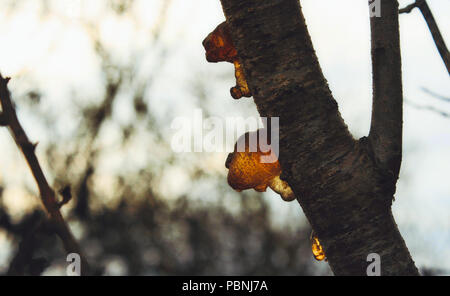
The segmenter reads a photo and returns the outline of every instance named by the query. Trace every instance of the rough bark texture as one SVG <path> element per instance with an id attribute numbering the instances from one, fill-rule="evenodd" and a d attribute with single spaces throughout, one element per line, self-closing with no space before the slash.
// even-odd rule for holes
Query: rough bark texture
<path id="1" fill-rule="evenodd" d="M 371 127 L 369 137 L 370 143 L 372 144 L 377 162 L 396 179 L 399 173 L 402 155 L 402 109 L 403 103 L 401 65 L 398 14 L 398 5 L 397 1 L 391 0 L 382 0 L 380 5 L 381 11 L 381 17 L 371 17 L 371 34 L 373 85 L 373 99 Z"/>
<path id="2" fill-rule="evenodd" d="M 280 117 L 280 161 L 283 171 L 282 178 L 290 184 L 310 223 L 324 247 L 330 265 L 335 275 L 366 275 L 368 253 L 378 253 L 381 257 L 381 275 L 418 275 L 417 269 L 399 232 L 391 213 L 391 206 L 401 160 L 401 101 L 400 61 L 397 36 L 398 32 L 397 21 L 390 11 L 398 2 L 391 0 L 382 1 L 381 6 L 386 5 L 382 19 L 394 29 L 392 39 L 387 44 L 376 40 L 375 61 L 382 60 L 376 69 L 375 80 L 382 81 L 376 95 L 374 118 L 370 138 L 353 139 L 339 113 L 337 105 L 319 66 L 298 0 L 221 0 L 224 11 L 255 102 L 261 117 Z M 377 129 L 383 125 L 394 127 L 392 131 Z M 391 78 L 396 87 L 392 90 L 384 89 L 391 86 Z M 389 110 L 385 121 L 381 114 Z M 384 73 L 389 81 L 383 78 Z"/>

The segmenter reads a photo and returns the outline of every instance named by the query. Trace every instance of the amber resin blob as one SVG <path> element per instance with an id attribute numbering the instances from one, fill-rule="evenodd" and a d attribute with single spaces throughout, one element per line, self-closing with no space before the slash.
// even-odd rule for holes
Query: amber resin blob
<path id="1" fill-rule="evenodd" d="M 270 150 L 270 145 L 263 145 L 259 139 L 259 131 L 254 132 L 248 132 L 239 138 L 234 148 L 234 152 L 229 154 L 226 164 L 228 170 L 228 182 L 231 187 L 237 191 L 249 189 L 253 189 L 259 192 L 264 192 L 269 187 L 280 195 L 286 201 L 291 201 L 295 199 L 294 193 L 286 181 L 280 180 L 280 175 L 282 171 L 277 155 Z M 250 141 L 251 136 L 258 141 Z M 238 148 L 245 146 L 245 149 Z"/>
<path id="2" fill-rule="evenodd" d="M 252 96 L 248 86 L 242 66 L 239 60 L 237 51 L 232 41 L 230 33 L 226 22 L 223 22 L 211 33 L 207 37 L 203 42 L 203 45 L 206 51 L 206 58 L 208 62 L 221 62 L 223 61 L 233 63 L 235 68 L 236 87 L 231 88 L 230 93 L 234 99 L 238 99 L 242 97 L 250 97 Z"/>
<path id="3" fill-rule="evenodd" d="M 321 244 L 317 236 L 314 232 L 311 233 L 311 237 L 310 237 L 312 245 L 312 252 L 315 259 L 319 261 L 323 261 L 323 260 L 327 261 L 327 259 L 325 253 Z"/>

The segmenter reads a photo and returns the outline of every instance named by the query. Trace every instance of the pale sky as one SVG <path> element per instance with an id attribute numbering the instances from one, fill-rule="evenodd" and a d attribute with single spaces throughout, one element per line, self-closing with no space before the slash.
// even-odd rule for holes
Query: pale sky
<path id="1" fill-rule="evenodd" d="M 23 0 L 24 6 L 11 15 L 6 9 L 0 12 L 0 71 L 5 75 L 12 76 L 11 89 L 20 93 L 24 81 L 21 77 L 33 77 L 33 82 L 46 90 L 49 112 L 61 112 L 73 102 L 60 99 L 68 96 L 74 88 L 79 91 L 81 100 L 99 100 L 99 66 L 92 51 L 90 42 L 79 22 L 79 17 L 87 18 L 99 25 L 103 40 L 113 51 L 119 61 L 127 62 L 132 50 L 146 51 L 148 44 L 148 32 L 153 26 L 161 4 L 159 0 L 138 1 L 132 17 L 117 19 L 110 15 L 102 16 L 102 0 L 84 1 L 58 0 L 58 13 L 42 19 L 38 13 L 37 0 Z M 442 268 L 450 275 L 450 186 L 448 181 L 450 166 L 450 119 L 428 111 L 404 105 L 404 159 L 393 211 L 403 236 L 418 266 Z M 251 99 L 232 100 L 228 92 L 233 83 L 233 67 L 226 64 L 208 64 L 205 60 L 201 40 L 224 19 L 219 0 L 173 0 L 161 41 L 171 50 L 152 91 L 151 108 L 161 114 L 189 116 L 195 107 L 196 95 L 188 92 L 195 79 L 201 79 L 209 95 L 207 105 L 217 105 L 213 115 L 222 117 L 236 115 L 248 116 L 257 114 Z M 358 0 L 301 0 L 308 27 L 321 65 L 343 117 L 356 138 L 368 134 L 371 108 L 371 83 L 370 40 L 367 2 Z M 450 104 L 434 99 L 420 90 L 424 87 L 450 98 L 449 77 L 421 14 L 415 9 L 411 14 L 400 15 L 404 94 L 406 99 L 420 105 L 429 105 L 450 113 Z M 23 161 L 11 143 L 8 132 L 1 131 L 0 138 L 3 150 L 0 169 L 0 177 L 15 185 L 6 194 L 11 203 L 17 203 L 19 212 L 35 203 L 22 188 L 23 181 L 33 184 L 25 166 L 17 167 Z M 429 0 L 428 3 L 449 46 L 450 40 L 450 0 Z M 275 194 L 267 193 L 265 197 L 272 200 L 274 217 L 287 212 L 293 213 L 297 219 L 305 219 L 297 204 L 281 202 Z M 21 116 L 30 137 L 45 143 L 45 130 L 31 119 Z M 207 154 L 208 163 L 213 163 L 211 170 L 225 170 L 223 163 L 226 154 Z M 161 188 L 175 188 L 172 195 L 179 194 L 170 177 L 175 173 L 183 181 L 183 173 L 175 170 L 161 178 Z M 128 121 L 128 105 L 125 101 L 117 117 Z M 159 62 L 151 57 L 143 61 L 150 71 Z M 57 102 L 59 110 L 51 110 L 52 103 Z M 23 197 L 18 201 L 12 198 L 22 192 Z M 400 1 L 401 7 L 413 1 Z M 135 155 L 146 154 L 138 148 Z M 68 122 L 64 128 L 76 128 Z"/>

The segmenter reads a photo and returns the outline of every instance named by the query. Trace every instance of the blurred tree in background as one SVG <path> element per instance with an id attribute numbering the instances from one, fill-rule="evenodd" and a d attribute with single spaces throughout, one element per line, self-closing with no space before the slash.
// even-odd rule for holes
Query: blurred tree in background
<path id="1" fill-rule="evenodd" d="M 166 134 L 168 122 L 172 121 L 173 113 L 155 111 L 151 104 L 153 91 L 164 66 L 172 58 L 174 48 L 160 41 L 171 1 L 153 1 L 152 7 L 158 7 L 154 20 L 147 26 L 139 23 L 137 4 L 127 0 L 93 1 L 102 3 L 101 15 L 78 15 L 76 22 L 59 10 L 61 1 L 43 1 L 39 2 L 40 19 L 45 20 L 57 18 L 59 22 L 68 22 L 82 32 L 93 53 L 92 63 L 98 64 L 98 72 L 84 74 L 102 85 L 93 98 L 86 99 L 82 90 L 75 82 L 70 91 L 71 96 L 52 100 L 42 83 L 36 81 L 40 68 L 13 77 L 12 96 L 18 107 L 19 119 L 25 121 L 25 129 L 32 133 L 31 126 L 43 131 L 32 140 L 40 141 L 37 154 L 56 191 L 70 184 L 73 196 L 69 204 L 63 207 L 64 215 L 87 257 L 95 274 L 145 275 L 293 275 L 330 274 L 325 263 L 319 268 L 313 264 L 309 239 L 309 229 L 300 222 L 282 226 L 274 224 L 268 199 L 254 192 L 234 193 L 226 184 L 225 170 L 213 170 L 214 161 L 203 154 L 175 155 L 170 146 L 170 137 Z M 17 216 L 11 214 L 10 207 L 3 200 L 3 194 L 10 185 L 8 179 L 2 177 L 0 189 L 0 236 L 7 237 L 3 244 L 11 246 L 6 261 L 0 263 L 0 273 L 14 275 L 65 274 L 66 258 L 61 244 L 40 205 L 30 198 L 38 194 L 32 185 L 24 185 L 31 205 L 28 212 Z M 116 49 L 105 37 L 105 29 L 100 25 L 109 22 L 127 27 L 139 46 L 119 39 Z M 199 78 L 194 77 L 187 98 L 179 97 L 179 101 L 194 99 L 194 106 L 201 106 L 206 115 L 211 111 L 206 102 L 208 91 Z M 173 199 L 159 184 L 165 173 L 176 182 L 180 169 L 187 187 Z M 10 15 L 23 11 L 27 1 L 4 1 Z M 49 45 L 48 54 L 52 60 L 57 43 Z M 117 48 L 127 52 L 126 59 L 117 54 Z M 106 32 L 113 35 L 114 24 Z M 58 85 L 59 81 L 46 81 Z"/>
<path id="2" fill-rule="evenodd" d="M 169 125 L 176 116 L 187 116 L 199 107 L 205 116 L 259 116 L 251 100 L 232 101 L 228 92 L 234 81 L 232 64 L 207 65 L 201 40 L 223 19 L 219 1 L 197 0 L 193 3 L 183 0 L 0 0 L 2 7 L 0 14 L 0 72 L 13 78 L 9 85 L 19 118 L 32 141 L 39 142 L 36 152 L 50 184 L 57 191 L 70 184 L 73 198 L 61 209 L 96 274 L 163 275 L 330 275 L 328 264 L 314 261 L 309 240 L 310 229 L 297 204 L 285 204 L 272 192 L 260 194 L 254 192 L 236 193 L 226 184 L 225 153 L 174 153 L 170 147 L 172 132 Z M 414 10 L 411 16 L 402 18 L 403 54 L 406 98 L 405 117 L 405 160 L 402 166 L 396 216 L 415 259 L 424 275 L 449 274 L 445 259 L 448 254 L 448 191 L 445 180 L 447 147 L 446 122 L 427 113 L 408 108 L 421 100 L 422 92 L 415 89 L 423 85 L 445 96 L 447 83 L 431 67 L 436 50 L 432 42 L 423 42 L 423 36 L 430 36 L 421 18 L 414 18 Z M 6 128 L 1 128 L 0 136 L 0 274 L 66 274 L 66 255 L 61 242 L 46 217 L 29 170 Z M 350 17 L 343 17 L 336 1 L 311 1 L 303 1 L 306 14 L 319 13 L 320 17 L 307 17 L 308 24 L 332 89 L 338 99 L 339 107 L 355 136 L 363 136 L 370 117 L 371 93 L 362 91 L 370 86 L 370 64 L 365 65 L 370 50 L 364 47 L 366 16 L 357 13 Z M 359 44 L 353 52 L 348 46 L 335 46 L 338 39 Z M 367 12 L 367 3 L 355 0 L 345 5 L 360 6 Z M 445 16 L 438 19 L 445 30 Z M 442 68 L 442 61 L 437 57 L 436 64 Z"/>

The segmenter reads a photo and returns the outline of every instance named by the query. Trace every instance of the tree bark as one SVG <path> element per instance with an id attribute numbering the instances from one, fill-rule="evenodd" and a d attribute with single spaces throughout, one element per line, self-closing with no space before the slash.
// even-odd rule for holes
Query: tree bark
<path id="1" fill-rule="evenodd" d="M 371 36 L 373 84 L 373 98 L 371 128 L 369 135 L 369 140 L 374 150 L 374 154 L 377 162 L 395 178 L 397 179 L 400 169 L 402 154 L 402 124 L 403 117 L 402 113 L 403 105 L 401 62 L 399 30 L 398 13 L 398 5 L 397 1 L 391 0 L 382 0 L 380 5 L 381 11 L 380 13 L 381 17 L 371 17 L 370 21 L 371 25 Z"/>
<path id="2" fill-rule="evenodd" d="M 383 8 L 381 20 L 373 21 L 374 31 L 379 32 L 379 21 L 393 30 L 386 41 L 375 39 L 374 60 L 374 118 L 369 138 L 355 140 L 342 119 L 322 72 L 312 44 L 298 0 L 221 0 L 224 12 L 258 110 L 262 117 L 280 117 L 280 153 L 279 160 L 283 171 L 282 178 L 290 184 L 307 218 L 322 243 L 331 268 L 335 275 L 366 275 L 367 257 L 371 252 L 381 255 L 381 275 L 419 275 L 391 213 L 391 206 L 401 161 L 401 81 L 397 18 L 391 11 L 398 2 L 393 0 L 383 0 L 381 4 Z M 385 127 L 393 127 L 389 132 Z"/>

